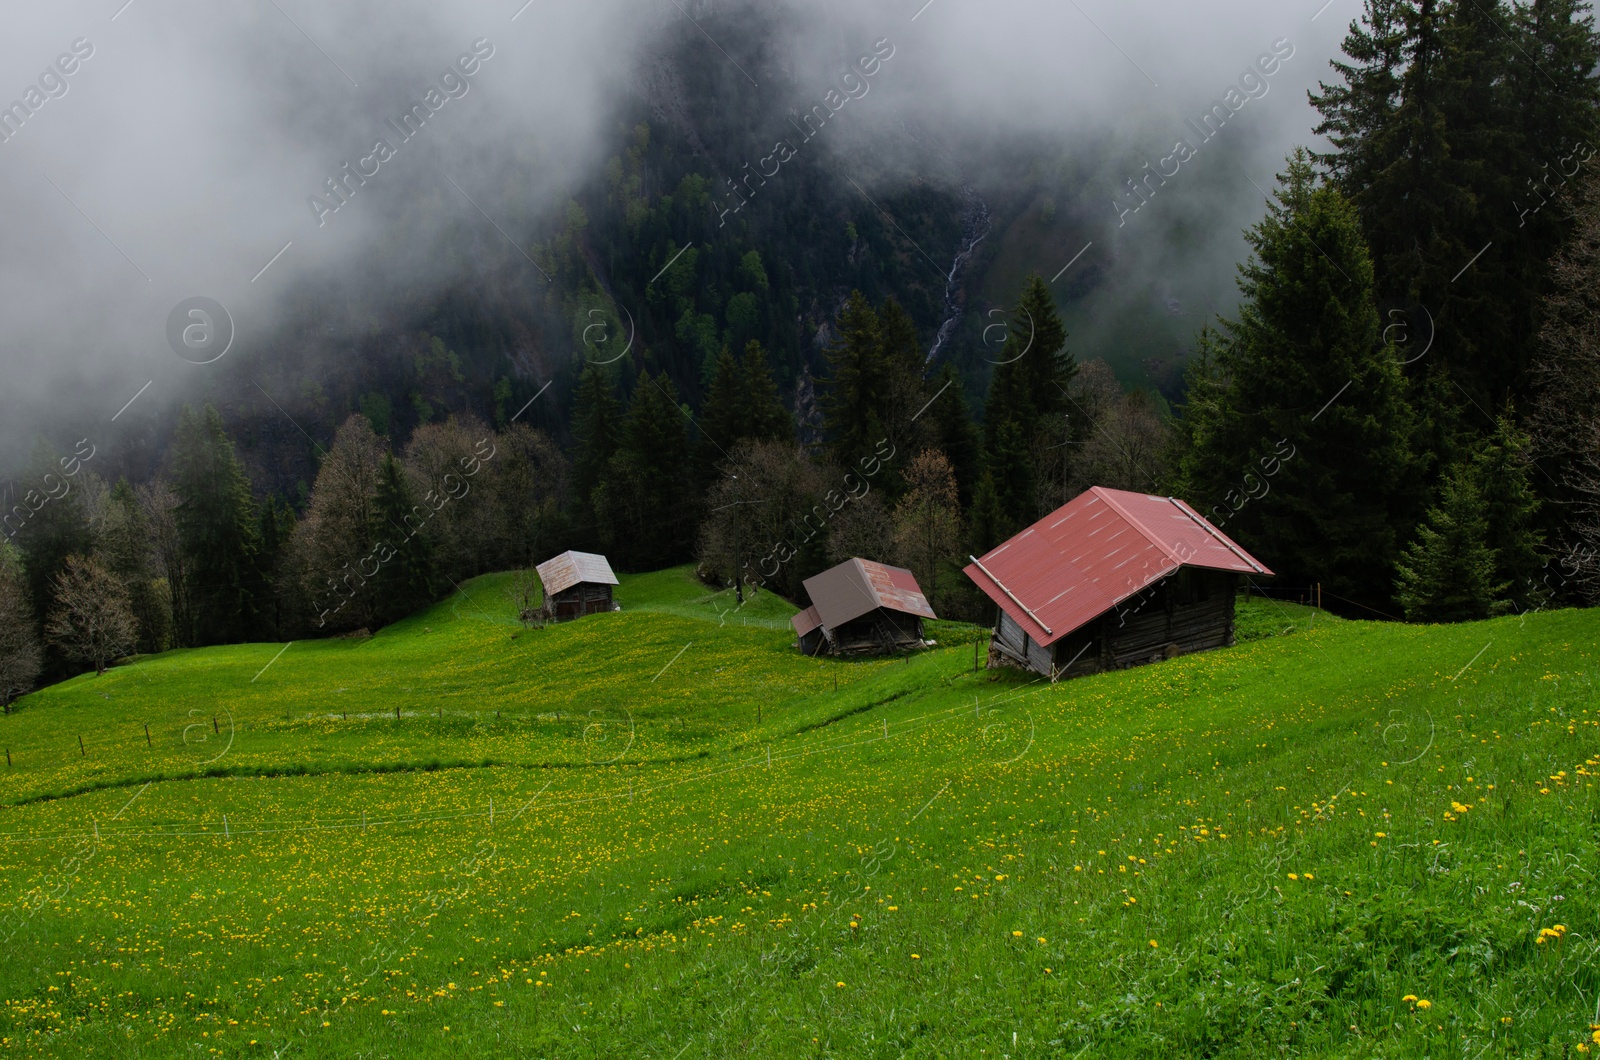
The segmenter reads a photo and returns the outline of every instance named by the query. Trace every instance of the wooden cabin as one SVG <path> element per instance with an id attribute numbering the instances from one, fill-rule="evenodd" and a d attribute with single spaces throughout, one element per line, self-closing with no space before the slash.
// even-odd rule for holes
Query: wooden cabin
<path id="1" fill-rule="evenodd" d="M 1180 499 L 1094 487 L 981 557 L 973 557 L 965 572 L 998 606 L 988 665 L 1022 667 L 1056 679 L 1115 669 L 1234 644 L 1234 594 L 1239 577 L 1272 577 L 1272 573 Z"/>
<path id="2" fill-rule="evenodd" d="M 612 588 L 619 583 L 605 556 L 569 550 L 538 565 L 537 570 L 544 592 L 544 601 L 541 612 L 546 621 L 567 621 L 591 614 L 619 609 L 613 598 Z"/>
<path id="3" fill-rule="evenodd" d="M 924 645 L 923 619 L 937 618 L 910 570 L 855 558 L 803 581 L 812 604 L 790 620 L 797 634 L 797 647 L 806 655 L 833 654 L 882 653 L 913 650 Z"/>

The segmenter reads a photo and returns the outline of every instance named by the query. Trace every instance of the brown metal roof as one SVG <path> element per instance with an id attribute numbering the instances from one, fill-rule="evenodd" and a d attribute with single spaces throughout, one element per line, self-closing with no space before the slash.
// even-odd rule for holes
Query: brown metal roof
<path id="1" fill-rule="evenodd" d="M 965 573 L 1024 629 L 1035 643 L 1047 646 L 1183 566 L 1270 576 L 1271 572 L 1179 499 L 1094 487 L 965 567 Z"/>
<path id="2" fill-rule="evenodd" d="M 824 626 L 833 629 L 880 607 L 928 618 L 937 618 L 910 570 L 854 558 L 805 580 L 804 585 Z"/>
<path id="3" fill-rule="evenodd" d="M 791 617 L 791 623 L 796 632 L 797 636 L 803 637 L 822 625 L 822 620 L 815 606 L 813 605 Z"/>
<path id="4" fill-rule="evenodd" d="M 580 583 L 588 583 L 618 585 L 618 581 L 605 556 L 569 550 L 536 566 L 546 597 L 558 593 Z"/>

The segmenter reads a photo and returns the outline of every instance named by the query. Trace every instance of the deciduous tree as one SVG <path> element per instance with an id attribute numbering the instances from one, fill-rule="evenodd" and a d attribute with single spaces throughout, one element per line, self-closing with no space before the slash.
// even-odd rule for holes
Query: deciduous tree
<path id="1" fill-rule="evenodd" d="M 137 628 L 125 588 L 117 577 L 93 559 L 74 555 L 68 557 L 54 584 L 53 607 L 46 624 L 47 634 L 53 644 L 68 657 L 92 665 L 98 674 L 103 674 L 109 664 L 132 650 L 136 644 Z"/>

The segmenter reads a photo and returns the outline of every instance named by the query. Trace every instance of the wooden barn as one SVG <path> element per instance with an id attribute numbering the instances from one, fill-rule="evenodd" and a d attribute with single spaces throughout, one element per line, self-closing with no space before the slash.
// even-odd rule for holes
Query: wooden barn
<path id="1" fill-rule="evenodd" d="M 538 565 L 537 570 L 544 592 L 543 616 L 547 621 L 567 621 L 591 614 L 616 610 L 612 589 L 618 582 L 605 556 L 569 550 Z"/>
<path id="2" fill-rule="evenodd" d="M 806 655 L 876 653 L 912 650 L 923 645 L 923 618 L 937 618 L 910 570 L 854 558 L 803 581 L 812 604 L 790 620 L 797 634 L 799 649 Z"/>
<path id="3" fill-rule="evenodd" d="M 1180 499 L 1094 487 L 965 567 L 965 573 L 998 605 L 998 616 L 991 640 L 989 666 L 1016 665 L 1056 679 L 1115 669 L 1234 644 L 1233 616 L 1236 581 L 1241 576 L 1272 576 L 1271 572 Z"/>

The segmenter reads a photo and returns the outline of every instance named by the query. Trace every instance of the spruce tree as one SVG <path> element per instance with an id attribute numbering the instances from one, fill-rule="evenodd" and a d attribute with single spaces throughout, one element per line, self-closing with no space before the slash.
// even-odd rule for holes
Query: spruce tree
<path id="1" fill-rule="evenodd" d="M 688 460 L 687 422 L 670 379 L 641 372 L 622 427 L 620 442 L 596 495 L 596 510 L 609 544 L 623 566 L 636 570 L 656 569 L 687 558 L 691 542 L 692 515 Z"/>
<path id="2" fill-rule="evenodd" d="M 1497 418 L 1495 432 L 1480 445 L 1472 460 L 1473 477 L 1482 499 L 1487 530 L 1485 542 L 1497 558 L 1492 578 L 1496 584 L 1509 586 L 1505 596 L 1517 611 L 1539 606 L 1544 602 L 1544 588 L 1539 585 L 1543 536 L 1534 522 L 1541 503 L 1530 481 L 1529 437 L 1518 429 L 1508 412 Z"/>
<path id="3" fill-rule="evenodd" d="M 1339 79 L 1311 96 L 1334 150 L 1318 157 L 1357 209 L 1375 263 L 1383 310 L 1425 308 L 1434 328 L 1429 356 L 1408 369 L 1414 376 L 1433 375 L 1444 365 L 1450 376 L 1427 389 L 1426 402 L 1457 403 L 1463 391 L 1486 408 L 1527 393 L 1537 294 L 1544 289 L 1549 259 L 1571 226 L 1556 193 L 1582 163 L 1577 150 L 1592 134 L 1600 86 L 1591 75 L 1600 57 L 1587 5 L 1575 0 L 1543 0 L 1517 5 L 1500 0 L 1367 0 L 1364 16 L 1343 43 L 1350 61 L 1332 63 Z M 1448 461 L 1461 433 L 1482 433 L 1440 410 L 1423 413 L 1452 432 L 1434 454 Z"/>
<path id="4" fill-rule="evenodd" d="M 993 481 L 1002 537 L 1015 533 L 1041 516 L 1041 469 L 1035 456 L 1049 444 L 1040 439 L 1057 427 L 1068 402 L 1067 388 L 1077 370 L 1073 356 L 1065 350 L 1066 334 L 1048 289 L 1037 274 L 1029 277 L 1013 311 L 1005 343 L 992 376 L 984 411 L 985 461 Z"/>
<path id="5" fill-rule="evenodd" d="M 696 422 L 699 429 L 695 447 L 700 483 L 708 483 L 716 476 L 716 466 L 726 460 L 739 442 L 748 439 L 767 441 L 791 441 L 794 435 L 793 418 L 782 403 L 767 363 L 765 350 L 757 340 L 751 340 L 746 345 L 742 358 L 736 358 L 725 346 L 717 358 L 706 402 Z"/>
<path id="6" fill-rule="evenodd" d="M 261 636 L 268 641 L 281 641 L 287 619 L 288 581 L 285 570 L 285 553 L 295 529 L 295 514 L 285 501 L 274 494 L 268 496 L 259 511 L 258 534 L 259 545 L 256 560 L 260 589 L 258 603 Z"/>
<path id="7" fill-rule="evenodd" d="M 414 519 L 408 524 L 407 519 L 417 502 L 403 466 L 392 455 L 386 453 L 380 466 L 373 506 L 372 539 L 381 543 L 378 557 L 382 562 L 369 587 L 374 599 L 374 620 L 381 625 L 403 618 L 430 602 L 433 595 L 433 561 L 431 541 L 426 528 L 416 529 Z"/>
<path id="8" fill-rule="evenodd" d="M 743 397 L 747 410 L 744 437 L 762 441 L 790 442 L 794 440 L 795 428 L 793 417 L 781 400 L 778 387 L 772 374 L 764 347 L 755 339 L 746 344 L 741 370 L 743 385 Z"/>
<path id="9" fill-rule="evenodd" d="M 1301 586 L 1320 581 L 1330 594 L 1379 611 L 1388 607 L 1398 547 L 1396 528 L 1412 525 L 1418 516 L 1421 467 L 1409 448 L 1414 423 L 1394 347 L 1382 341 L 1373 295 L 1373 272 L 1354 209 L 1334 187 L 1316 183 L 1306 153 L 1296 151 L 1267 217 L 1246 234 L 1254 255 L 1240 270 L 1240 315 L 1206 340 L 1210 377 L 1184 412 L 1186 432 L 1193 441 L 1182 463 L 1182 477 L 1193 493 L 1188 499 L 1277 572 L 1280 585 Z"/>
<path id="10" fill-rule="evenodd" d="M 698 434 L 696 449 L 698 477 L 703 484 L 714 480 L 716 466 L 727 458 L 739 438 L 743 437 L 747 429 L 747 417 L 744 399 L 744 377 L 738 360 L 727 346 L 723 346 L 714 363 L 706 399 L 697 420 Z"/>
<path id="11" fill-rule="evenodd" d="M 927 435 L 921 419 L 914 420 L 932 395 L 924 379 L 924 354 L 911 318 L 894 299 L 887 299 L 879 311 L 882 360 L 880 366 L 877 399 L 888 438 L 898 449 L 906 449 L 906 459 L 897 461 L 897 465 L 906 465 L 912 451 L 918 451 Z M 897 468 L 891 468 L 898 487 L 901 476 Z"/>
<path id="12" fill-rule="evenodd" d="M 1066 410 L 1068 403 L 1068 388 L 1077 371 L 1076 359 L 1066 347 L 1067 334 L 1055 306 L 1054 298 L 1042 277 L 1035 273 L 1029 276 L 1013 313 L 1012 324 L 1007 335 L 1007 349 L 1019 344 L 1025 351 L 1015 363 L 1025 384 L 1032 394 L 1036 413 L 1042 420 L 1054 417 Z M 1031 323 L 1030 346 L 1019 332 L 1025 322 Z M 1003 352 L 1002 360 L 1009 356 Z"/>
<path id="13" fill-rule="evenodd" d="M 1396 596 L 1411 622 L 1451 622 L 1483 619 L 1506 608 L 1499 598 L 1509 589 L 1509 582 L 1495 582 L 1496 555 L 1487 542 L 1488 528 L 1485 505 L 1471 465 L 1458 465 L 1449 471 L 1442 483 L 1439 505 L 1428 510 L 1425 522 L 1417 528 L 1417 538 L 1402 555 L 1397 565 Z"/>
<path id="14" fill-rule="evenodd" d="M 882 335 L 878 315 L 859 291 L 852 291 L 835 322 L 834 340 L 827 353 L 829 376 L 823 404 L 824 430 L 830 452 L 842 466 L 853 466 L 859 458 L 874 451 L 876 444 L 886 437 L 886 426 L 879 408 L 885 382 L 882 366 Z"/>
<path id="15" fill-rule="evenodd" d="M 609 464 L 616 451 L 621 431 L 621 410 L 611 372 L 605 367 L 591 363 L 583 370 L 576 393 L 573 432 L 577 444 L 572 469 L 573 499 L 580 534 L 591 540 L 601 540 L 599 528 L 596 524 L 595 493 L 604 481 Z"/>
<path id="16" fill-rule="evenodd" d="M 255 630 L 257 524 L 248 481 L 216 409 L 208 403 L 198 415 L 188 406 L 183 407 L 172 453 L 173 488 L 180 501 L 175 514 L 189 581 L 191 628 L 184 632 L 184 643 L 195 645 L 243 641 Z"/>

